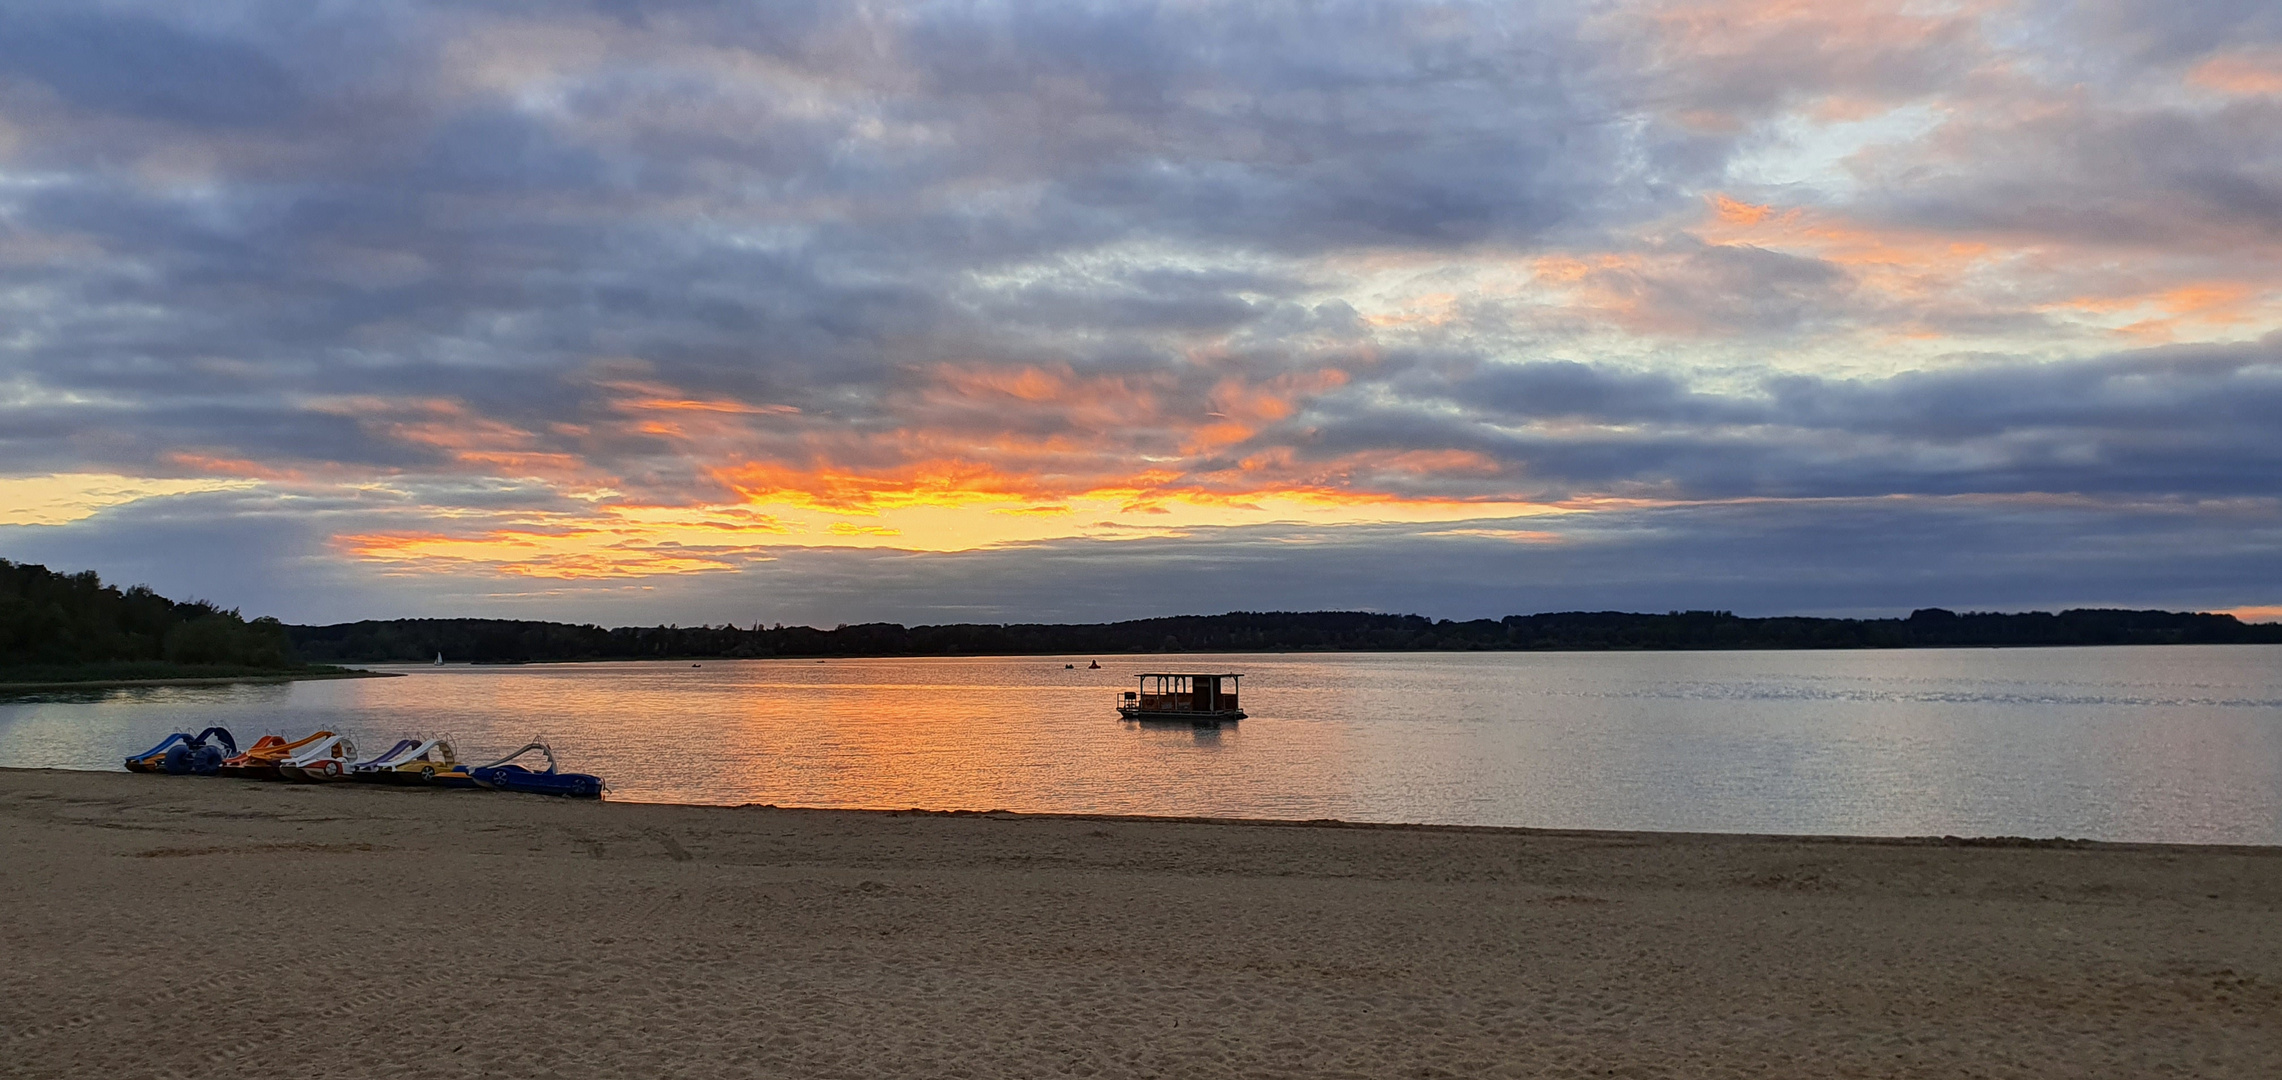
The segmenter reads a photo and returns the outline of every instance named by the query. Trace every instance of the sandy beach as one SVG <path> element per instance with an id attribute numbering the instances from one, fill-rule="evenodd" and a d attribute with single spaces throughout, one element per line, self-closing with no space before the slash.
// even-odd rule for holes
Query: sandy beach
<path id="1" fill-rule="evenodd" d="M 1979 844 L 692 807 L 564 802 L 526 796 L 44 771 L 0 772 L 0 1072 L 20 1076 L 1471 1077 L 1475 1076 L 1778 1077 L 2270 1077 L 2282 1074 L 2282 849 Z"/>

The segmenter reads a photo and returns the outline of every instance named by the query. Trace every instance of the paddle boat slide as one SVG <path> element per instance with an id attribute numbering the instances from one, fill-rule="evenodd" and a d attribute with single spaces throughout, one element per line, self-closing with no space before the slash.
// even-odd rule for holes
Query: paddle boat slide
<path id="1" fill-rule="evenodd" d="M 466 767 L 460 764 L 450 741 L 439 738 L 424 741 L 406 740 L 389 754 L 354 767 L 353 778 L 361 781 L 404 783 L 436 783 L 451 786 L 477 786 L 467 775 Z"/>
<path id="2" fill-rule="evenodd" d="M 560 772 L 550 746 L 544 740 L 532 742 L 490 764 L 470 768 L 467 774 L 477 783 L 491 789 L 577 797 L 599 797 L 603 786 L 601 779 L 592 775 Z M 547 764 L 544 772 L 535 772 L 513 761 L 533 751 L 542 754 Z"/>
<path id="3" fill-rule="evenodd" d="M 332 734 L 312 742 L 277 763 L 278 774 L 287 779 L 313 781 L 334 779 L 346 774 L 356 752 L 353 740 L 346 735 Z"/>
<path id="4" fill-rule="evenodd" d="M 233 736 L 224 728 L 215 726 L 193 735 L 180 732 L 173 733 L 147 751 L 125 758 L 125 769 L 136 772 L 162 772 L 179 775 L 186 774 L 215 775 L 226 760 L 238 753 Z"/>
<path id="5" fill-rule="evenodd" d="M 419 740 L 407 738 L 399 741 L 393 746 L 372 759 L 351 764 L 345 776 L 350 779 L 363 780 L 378 779 L 384 770 L 392 769 L 394 764 L 418 749 L 421 744 Z"/>
<path id="6" fill-rule="evenodd" d="M 408 783 L 442 787 L 466 787 L 589 798 L 600 797 L 605 784 L 598 776 L 561 771 L 550 744 L 537 739 L 488 764 L 472 767 L 461 763 L 448 738 L 401 738 L 385 752 L 360 762 L 352 737 L 324 729 L 290 742 L 276 734 L 264 735 L 242 753 L 227 730 L 216 726 L 194 735 L 176 732 L 146 751 L 123 759 L 129 771 L 209 774 L 317 782 L 351 778 L 371 782 Z M 536 770 L 518 761 L 534 753 L 545 760 L 544 770 Z"/>
<path id="7" fill-rule="evenodd" d="M 330 730 L 320 730 L 298 740 L 288 741 L 278 735 L 264 735 L 247 751 L 226 760 L 220 770 L 223 775 L 245 778 L 275 779 L 280 777 L 279 767 L 281 762 L 309 745 L 334 736 Z"/>

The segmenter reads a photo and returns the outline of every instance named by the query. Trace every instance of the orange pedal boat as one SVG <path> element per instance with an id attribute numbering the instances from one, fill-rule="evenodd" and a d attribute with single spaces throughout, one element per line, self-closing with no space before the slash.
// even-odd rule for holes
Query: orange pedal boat
<path id="1" fill-rule="evenodd" d="M 289 742 L 278 735 L 264 735 L 244 752 L 225 760 L 219 768 L 220 775 L 256 779 L 282 779 L 280 765 L 295 754 L 322 740 L 334 737 L 335 732 L 320 730 L 301 739 Z"/>

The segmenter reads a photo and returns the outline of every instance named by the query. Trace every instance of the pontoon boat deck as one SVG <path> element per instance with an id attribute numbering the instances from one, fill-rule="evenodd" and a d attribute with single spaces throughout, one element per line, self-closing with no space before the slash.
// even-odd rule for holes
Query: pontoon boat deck
<path id="1" fill-rule="evenodd" d="M 1147 721 L 1184 721 L 1202 723 L 1241 720 L 1247 715 L 1239 708 L 1239 674 L 1204 674 L 1148 673 L 1139 675 L 1139 690 L 1124 692 L 1117 710 L 1125 719 Z"/>

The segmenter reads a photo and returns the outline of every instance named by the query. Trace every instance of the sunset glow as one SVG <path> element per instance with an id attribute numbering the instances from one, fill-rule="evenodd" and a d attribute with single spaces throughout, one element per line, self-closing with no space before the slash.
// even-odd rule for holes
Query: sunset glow
<path id="1" fill-rule="evenodd" d="M 0 405 L 10 416 L 0 512 L 8 552 L 261 606 L 312 596 L 303 617 L 636 603 L 641 617 L 984 617 L 1110 615 L 1266 605 L 1416 607 L 1480 614 L 1562 605 L 1886 612 L 1922 604 L 2118 604 L 2264 611 L 2282 602 L 2280 473 L 2282 43 L 2272 19 L 2216 10 L 2095 15 L 2004 3 L 1683 1 L 1564 7 L 1385 2 L 1296 16 L 1239 5 L 1058 9 L 955 4 L 651 19 L 421 2 L 353 19 L 123 7 L 109 23 L 37 4 L 21 29 L 71 61 L 0 72 Z"/>

